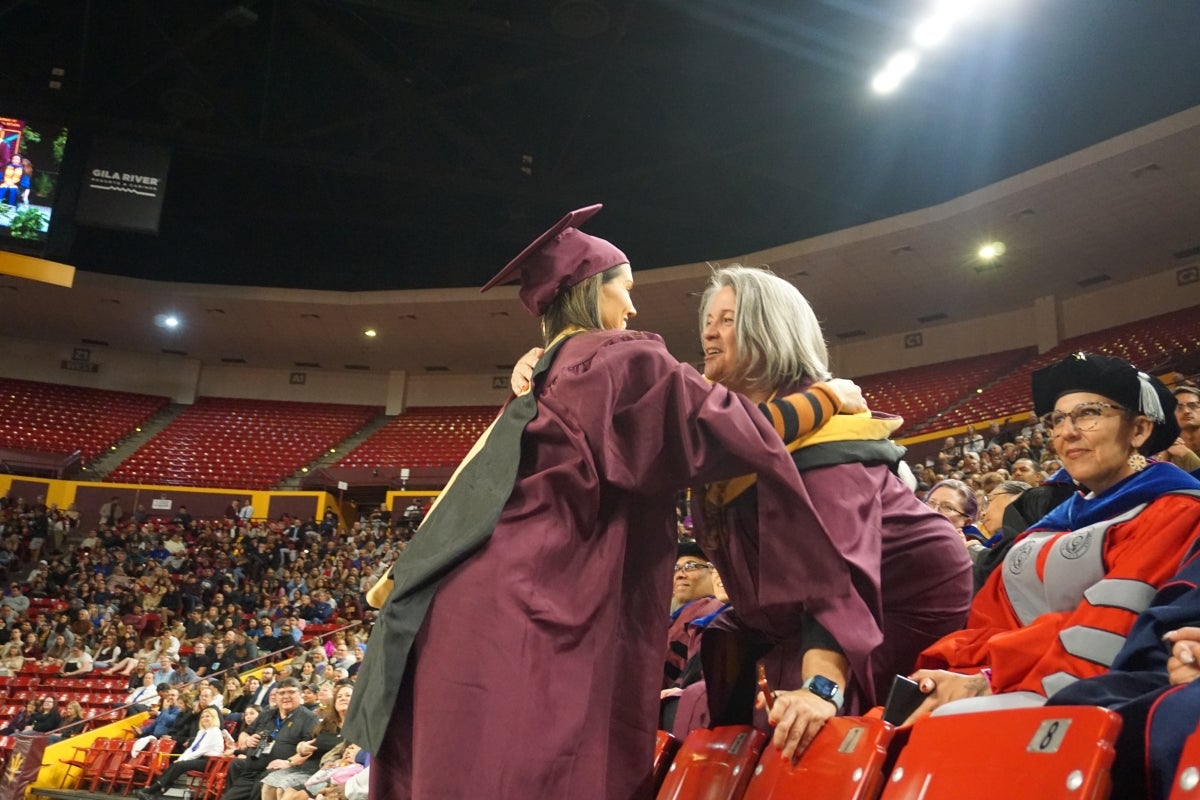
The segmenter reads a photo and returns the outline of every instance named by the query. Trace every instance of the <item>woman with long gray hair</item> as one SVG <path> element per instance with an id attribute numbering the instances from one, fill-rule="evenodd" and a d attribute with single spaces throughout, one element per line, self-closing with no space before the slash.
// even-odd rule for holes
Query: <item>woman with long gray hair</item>
<path id="1" fill-rule="evenodd" d="M 838 713 L 857 713 L 882 701 L 895 674 L 909 672 L 920 649 L 963 625 L 971 596 L 970 562 L 958 534 L 944 517 L 923 505 L 895 473 L 904 450 L 888 440 L 903 420 L 880 412 L 836 416 L 816 434 L 802 441 L 792 454 L 822 527 L 821 533 L 840 548 L 838 557 L 814 560 L 804 543 L 817 533 L 801 524 L 762 528 L 753 514 L 759 502 L 754 483 L 724 482 L 695 490 L 703 508 L 692 507 L 699 541 L 719 570 L 740 622 L 757 638 L 765 637 L 777 645 L 762 661 L 771 685 L 778 688 L 769 717 L 758 719 L 774 727 L 774 743 L 788 755 L 804 748 L 828 718 Z M 715 271 L 701 303 L 700 324 L 705 376 L 757 402 L 803 390 L 829 376 L 827 348 L 816 315 L 803 295 L 786 281 L 765 270 L 731 266 Z M 751 663 L 738 670 L 706 677 L 712 722 L 733 721 L 749 710 L 726 707 L 727 698 L 746 695 L 727 684 L 729 675 L 754 676 Z M 841 597 L 807 597 L 800 576 L 816 569 L 849 571 L 856 591 Z"/>

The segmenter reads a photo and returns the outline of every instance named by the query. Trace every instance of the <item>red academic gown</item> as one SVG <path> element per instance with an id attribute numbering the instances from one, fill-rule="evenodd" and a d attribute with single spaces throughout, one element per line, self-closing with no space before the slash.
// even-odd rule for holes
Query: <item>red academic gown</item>
<path id="1" fill-rule="evenodd" d="M 1079 679 L 1105 674 L 1139 613 L 1146 608 L 1156 590 L 1174 574 L 1200 530 L 1200 503 L 1195 496 L 1169 493 L 1143 507 L 1074 531 L 1034 529 L 1023 535 L 1005 559 L 1004 567 L 993 572 L 973 602 L 966 629 L 945 637 L 922 652 L 917 666 L 971 673 L 991 667 L 992 692 L 1030 691 L 1048 696 Z"/>
<path id="2" fill-rule="evenodd" d="M 371 800 L 531 799 L 622 800 L 647 796 L 662 677 L 663 643 L 675 550 L 674 493 L 691 479 L 712 480 L 757 470 L 760 490 L 776 503 L 763 502 L 764 525 L 781 525 L 781 513 L 800 521 L 813 518 L 797 473 L 778 436 L 755 406 L 672 358 L 658 336 L 636 332 L 604 331 L 579 334 L 562 344 L 537 391 L 537 416 L 525 427 L 516 482 L 487 543 L 445 576 L 415 637 L 404 677 L 372 764 Z M 848 570 L 831 569 L 813 576 L 814 590 L 838 594 L 848 590 Z M 833 548 L 814 539 L 810 549 L 826 562 Z"/>

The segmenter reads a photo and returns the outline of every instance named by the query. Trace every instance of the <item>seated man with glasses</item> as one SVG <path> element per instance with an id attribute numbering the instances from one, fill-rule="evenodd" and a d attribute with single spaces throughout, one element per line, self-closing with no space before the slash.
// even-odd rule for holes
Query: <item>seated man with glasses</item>
<path id="1" fill-rule="evenodd" d="M 980 522 L 987 536 L 993 537 L 1002 532 L 1005 509 L 1027 491 L 1033 488 L 1029 483 L 1017 480 L 1002 481 L 982 498 L 981 507 Z"/>
<path id="2" fill-rule="evenodd" d="M 672 599 L 673 609 L 668 635 L 663 686 L 664 690 L 674 685 L 687 661 L 691 635 L 687 627 L 692 621 L 719 611 L 725 605 L 715 598 L 712 576 L 714 570 L 696 541 L 682 541 L 677 548 L 677 559 L 674 569 Z"/>
<path id="3" fill-rule="evenodd" d="M 299 683 L 293 677 L 275 680 L 273 695 L 275 705 L 265 710 L 247 731 L 249 747 L 242 754 L 246 757 L 235 760 L 230 767 L 225 791 L 220 800 L 252 800 L 262 795 L 261 780 L 268 772 L 302 764 L 305 759 L 296 752 L 299 742 L 311 740 L 319 720 L 315 713 L 302 705 Z"/>

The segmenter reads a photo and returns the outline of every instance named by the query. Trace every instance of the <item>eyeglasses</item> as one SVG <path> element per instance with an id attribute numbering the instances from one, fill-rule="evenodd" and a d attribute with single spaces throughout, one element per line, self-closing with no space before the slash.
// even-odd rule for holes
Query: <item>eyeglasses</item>
<path id="1" fill-rule="evenodd" d="M 712 565 L 707 563 L 692 561 L 687 561 L 682 564 L 678 564 L 673 568 L 673 572 L 677 574 L 682 571 L 693 572 L 702 569 L 711 568 Z"/>
<path id="2" fill-rule="evenodd" d="M 1178 403 L 1178 408 L 1194 413 L 1200 410 L 1200 402 L 1196 402 L 1184 403 Z"/>
<path id="3" fill-rule="evenodd" d="M 1041 419 L 1042 423 L 1056 434 L 1062 432 L 1066 420 L 1070 419 L 1073 426 L 1077 431 L 1091 431 L 1097 428 L 1102 418 L 1106 416 L 1105 410 L 1109 409 L 1119 412 L 1126 411 L 1121 407 L 1107 402 L 1088 402 L 1079 404 L 1069 411 L 1065 412 L 1056 410 L 1045 415 Z"/>
<path id="4" fill-rule="evenodd" d="M 1018 495 L 1021 493 L 1001 490 L 995 490 L 989 494 L 985 495 L 981 498 L 981 506 L 985 509 L 995 500 L 1000 497 L 1008 495 Z"/>
<path id="5" fill-rule="evenodd" d="M 964 517 L 967 516 L 965 512 L 952 505 L 938 501 L 932 500 L 927 500 L 925 503 L 928 507 L 943 514 L 948 513 L 954 513 Z"/>

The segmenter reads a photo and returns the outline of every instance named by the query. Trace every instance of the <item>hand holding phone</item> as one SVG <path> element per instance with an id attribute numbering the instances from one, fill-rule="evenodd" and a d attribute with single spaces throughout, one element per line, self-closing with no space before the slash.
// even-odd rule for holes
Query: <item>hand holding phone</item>
<path id="1" fill-rule="evenodd" d="M 917 682 L 903 675 L 895 675 L 883 712 L 883 720 L 894 725 L 900 725 L 909 717 L 926 698 L 926 694 L 921 691 Z"/>

